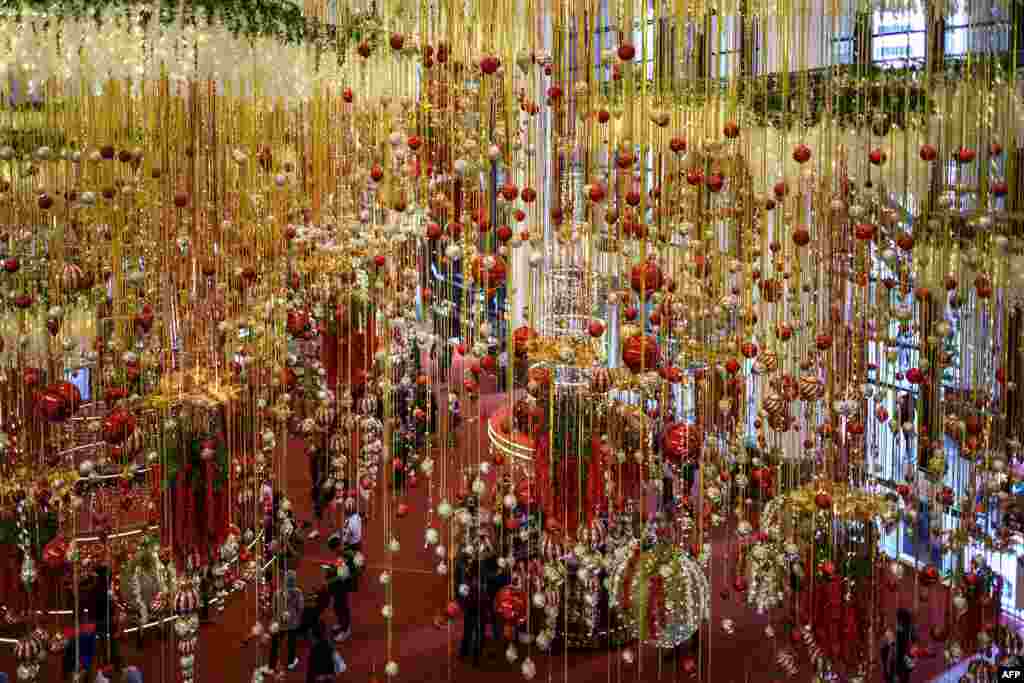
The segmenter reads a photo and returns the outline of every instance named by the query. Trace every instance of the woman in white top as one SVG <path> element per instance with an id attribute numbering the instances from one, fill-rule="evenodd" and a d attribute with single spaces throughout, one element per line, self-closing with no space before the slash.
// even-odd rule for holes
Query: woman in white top
<path id="1" fill-rule="evenodd" d="M 362 524 L 361 517 L 356 507 L 356 502 L 354 497 L 350 497 L 345 500 L 345 511 L 346 517 L 344 525 L 342 529 L 342 542 L 346 548 L 355 551 L 361 551 L 362 531 Z"/>
<path id="2" fill-rule="evenodd" d="M 328 542 L 328 546 L 331 551 L 342 555 L 349 552 L 361 552 L 362 522 L 356 506 L 356 501 L 354 497 L 348 497 L 345 501 L 346 520 L 339 534 L 332 535 Z M 355 576 L 344 579 L 336 579 L 330 584 L 337 621 L 335 628 L 335 641 L 340 642 L 347 640 L 351 635 L 351 611 L 349 601 L 349 594 L 357 589 L 357 580 Z"/>

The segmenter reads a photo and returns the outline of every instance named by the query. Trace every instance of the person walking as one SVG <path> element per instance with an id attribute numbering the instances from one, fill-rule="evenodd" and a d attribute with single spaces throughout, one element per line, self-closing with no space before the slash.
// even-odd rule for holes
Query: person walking
<path id="1" fill-rule="evenodd" d="M 324 512 L 334 498 L 334 479 L 330 477 L 324 462 L 325 456 L 323 452 L 315 446 L 310 446 L 307 450 L 307 455 L 309 459 L 311 480 L 312 484 L 311 493 L 312 504 L 314 513 L 314 528 L 308 536 L 311 541 L 320 537 L 323 530 L 323 524 Z"/>
<path id="2" fill-rule="evenodd" d="M 508 572 L 501 570 L 496 553 L 490 553 L 483 562 L 484 584 L 486 591 L 484 602 L 486 622 L 491 626 L 493 639 L 500 644 L 504 639 L 504 620 L 496 607 L 496 600 L 500 591 L 511 583 L 511 578 Z M 514 630 L 516 624 L 507 624 Z M 485 623 L 481 630 L 487 627 Z"/>
<path id="3" fill-rule="evenodd" d="M 77 628 L 65 630 L 65 646 L 63 656 L 63 672 L 66 680 L 71 681 L 76 680 L 76 675 L 80 672 L 88 672 L 91 668 L 96 654 L 96 629 L 94 624 L 84 622 L 84 610 L 79 616 L 79 624 Z"/>
<path id="4" fill-rule="evenodd" d="M 135 666 L 129 666 L 124 670 L 123 679 L 124 683 L 143 683 L 143 677 L 141 671 Z"/>
<path id="5" fill-rule="evenodd" d="M 674 495 L 675 473 L 672 464 L 665 460 L 663 464 L 662 491 L 662 509 L 666 515 L 671 515 L 674 508 Z"/>
<path id="6" fill-rule="evenodd" d="M 348 496 L 344 503 L 346 515 L 343 527 L 328 539 L 328 549 L 337 556 L 336 562 L 343 562 L 345 566 L 340 566 L 337 574 L 329 579 L 337 622 L 334 628 L 335 642 L 343 642 L 351 638 L 351 619 L 350 594 L 358 589 L 358 568 L 353 557 L 362 550 L 362 521 L 353 496 Z"/>
<path id="7" fill-rule="evenodd" d="M 886 683 L 908 683 L 915 664 L 911 646 L 917 642 L 917 636 L 911 612 L 905 608 L 899 608 L 896 614 L 897 623 L 895 633 L 888 631 L 883 642 L 881 654 L 882 668 Z"/>
<path id="8" fill-rule="evenodd" d="M 304 609 L 304 596 L 298 585 L 296 571 L 290 570 L 286 573 L 285 586 L 282 596 L 281 612 L 279 618 L 282 622 L 277 633 L 272 634 L 269 665 L 272 670 L 277 668 L 281 639 L 286 637 L 288 651 L 287 658 L 289 670 L 294 670 L 297 666 L 299 661 L 296 652 L 297 640 L 302 624 Z"/>
<path id="9" fill-rule="evenodd" d="M 457 596 L 464 615 L 464 627 L 459 656 L 463 658 L 473 657 L 474 665 L 479 665 L 483 647 L 484 608 L 480 573 L 476 559 L 467 553 L 463 553 L 457 562 L 456 573 Z"/>
<path id="10" fill-rule="evenodd" d="M 97 653 L 99 659 L 113 666 L 118 672 L 121 668 L 121 660 L 117 641 L 114 637 L 113 616 L 114 607 L 111 594 L 111 579 L 110 570 L 107 565 L 99 565 L 96 570 L 96 584 L 93 592 L 91 610 L 96 626 L 96 637 L 98 642 Z"/>
<path id="11" fill-rule="evenodd" d="M 322 622 L 317 622 L 312 629 L 313 643 L 307 666 L 307 683 L 319 683 L 333 679 L 336 673 L 335 655 L 335 649 L 325 636 Z"/>

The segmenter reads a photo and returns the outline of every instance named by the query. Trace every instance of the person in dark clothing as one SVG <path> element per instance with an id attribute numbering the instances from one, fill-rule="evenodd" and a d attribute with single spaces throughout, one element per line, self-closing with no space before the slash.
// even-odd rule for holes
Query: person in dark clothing
<path id="1" fill-rule="evenodd" d="M 298 586 L 296 572 L 288 571 L 286 575 L 286 584 L 281 596 L 284 612 L 287 616 L 285 623 L 281 625 L 280 630 L 272 636 L 269 663 L 270 669 L 276 669 L 278 663 L 281 639 L 286 638 L 288 651 L 287 658 L 289 670 L 293 670 L 298 666 L 297 647 L 297 641 L 302 625 L 302 618 L 304 611 L 304 597 Z"/>
<path id="2" fill-rule="evenodd" d="M 483 566 L 486 594 L 484 602 L 484 614 L 492 629 L 492 637 L 500 643 L 503 639 L 503 631 L 504 623 L 502 615 L 498 613 L 495 607 L 495 602 L 499 592 L 511 583 L 511 578 L 507 572 L 502 571 L 498 564 L 497 557 L 492 555 L 484 561 Z M 486 628 L 486 622 L 481 628 Z"/>
<path id="3" fill-rule="evenodd" d="M 63 672 L 66 680 L 72 680 L 76 671 L 90 671 L 96 652 L 96 632 L 93 624 L 82 623 L 77 630 L 70 629 L 65 632 L 66 642 L 63 655 Z M 84 618 L 84 614 L 79 617 L 80 621 Z"/>
<path id="4" fill-rule="evenodd" d="M 312 499 L 315 521 L 315 525 L 313 531 L 307 536 L 311 540 L 315 540 L 321 536 L 323 525 L 324 512 L 334 499 L 336 494 L 335 480 L 325 473 L 321 478 L 317 480 L 312 490 Z"/>
<path id="5" fill-rule="evenodd" d="M 97 647 L 98 659 L 112 665 L 117 670 L 121 670 L 121 661 L 117 642 L 113 636 L 113 603 L 111 599 L 111 579 L 109 567 L 101 565 L 96 568 L 96 584 L 94 590 L 92 602 L 92 613 L 96 625 Z"/>
<path id="6" fill-rule="evenodd" d="M 666 515 L 670 515 L 674 507 L 674 488 L 675 472 L 671 463 L 665 462 L 663 466 L 662 489 L 662 508 Z"/>
<path id="7" fill-rule="evenodd" d="M 331 601 L 331 594 L 326 584 L 320 586 L 312 593 L 305 597 L 303 610 L 299 630 L 299 636 L 305 636 L 311 634 L 315 624 L 320 623 L 324 613 L 330 605 Z"/>
<path id="8" fill-rule="evenodd" d="M 318 447 L 310 446 L 306 451 L 309 463 L 311 482 L 311 499 L 315 520 L 315 528 L 308 536 L 312 540 L 320 537 L 324 510 L 329 501 L 325 500 L 324 487 L 327 477 L 324 471 L 323 462 L 324 456 Z"/>
<path id="9" fill-rule="evenodd" d="M 214 590 L 214 581 L 212 565 L 207 565 L 205 569 L 201 572 L 200 583 L 200 597 L 201 599 L 199 612 L 200 622 L 204 624 L 211 622 L 210 611 L 211 600 Z M 142 629 L 138 630 L 140 640 L 141 638 Z"/>
<path id="10" fill-rule="evenodd" d="M 270 508 L 265 518 L 264 541 L 268 548 L 277 537 L 278 521 L 278 517 L 280 509 L 281 495 L 276 489 L 272 495 Z"/>
<path id="11" fill-rule="evenodd" d="M 918 641 L 911 612 L 905 608 L 899 608 L 896 615 L 897 625 L 895 633 L 886 638 L 882 646 L 881 656 L 883 671 L 887 683 L 908 683 L 914 666 L 914 662 L 911 652 L 911 647 Z"/>
<path id="12" fill-rule="evenodd" d="M 460 647 L 460 657 L 465 658 L 472 656 L 474 664 L 478 664 L 482 653 L 484 636 L 483 630 L 485 617 L 481 582 L 481 578 L 475 558 L 465 554 L 460 557 L 457 563 L 456 583 L 458 588 L 458 599 L 464 615 L 464 627 L 463 636 Z"/>
<path id="13" fill-rule="evenodd" d="M 337 622 L 334 628 L 335 640 L 342 643 L 351 636 L 351 612 L 349 599 L 349 594 L 355 590 L 357 580 L 351 575 L 345 578 L 339 577 L 335 572 L 327 577 L 328 585 Z M 328 548 L 340 558 L 344 554 L 345 546 L 340 535 L 334 533 L 328 541 Z M 358 546 L 349 546 L 358 550 Z"/>
<path id="14" fill-rule="evenodd" d="M 685 486 L 682 496 L 686 497 L 691 496 L 696 479 L 697 471 L 697 465 L 690 463 L 683 465 L 683 478 Z"/>
<path id="15" fill-rule="evenodd" d="M 313 646 L 310 653 L 307 669 L 307 683 L 316 683 L 327 680 L 331 680 L 335 677 L 334 647 L 326 638 L 322 622 L 317 621 L 312 630 L 313 638 Z"/>

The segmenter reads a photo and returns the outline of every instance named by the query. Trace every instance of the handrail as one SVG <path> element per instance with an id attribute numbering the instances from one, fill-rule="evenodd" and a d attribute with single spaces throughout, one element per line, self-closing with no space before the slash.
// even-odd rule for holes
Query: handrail
<path id="1" fill-rule="evenodd" d="M 144 624 L 121 630 L 120 634 L 125 635 L 135 633 L 171 623 L 178 619 L 180 615 L 171 615 L 166 617 Z M 37 610 L 36 615 L 41 614 L 47 616 L 67 616 L 73 614 L 73 610 L 55 610 L 49 611 Z M 0 645 L 15 646 L 20 640 L 0 637 Z M 216 597 L 209 601 L 210 606 L 216 606 L 224 602 L 224 598 Z M 128 535 L 142 533 L 143 529 L 116 535 L 112 535 L 111 538 L 121 537 Z M 248 549 L 252 550 L 262 539 L 262 534 L 248 545 Z M 265 573 L 275 559 L 271 558 L 264 565 L 261 573 Z M 240 558 L 235 558 L 232 562 L 240 562 Z"/>

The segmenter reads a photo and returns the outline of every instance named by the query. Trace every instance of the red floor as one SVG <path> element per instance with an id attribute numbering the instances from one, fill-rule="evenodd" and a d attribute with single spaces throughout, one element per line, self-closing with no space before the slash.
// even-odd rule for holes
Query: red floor
<path id="1" fill-rule="evenodd" d="M 484 675 L 488 683 L 522 682 L 518 664 L 508 664 L 503 656 L 504 646 L 490 641 L 488 655 L 477 669 L 455 658 L 462 624 L 437 629 L 433 620 L 447 602 L 446 580 L 433 572 L 434 556 L 422 547 L 427 487 L 421 483 L 406 499 L 413 510 L 406 518 L 393 521 L 393 533 L 402 543 L 401 551 L 390 562 L 384 550 L 384 533 L 380 517 L 370 520 L 364 528 L 364 544 L 371 569 L 362 581 L 360 592 L 353 596 L 354 627 L 352 640 L 338 647 L 350 669 L 340 680 L 369 681 L 380 675 L 389 656 L 400 663 L 399 681 L 480 681 Z M 712 580 L 715 591 L 705 680 L 724 683 L 774 682 L 785 677 L 775 663 L 776 648 L 791 645 L 764 637 L 765 619 L 757 617 L 742 604 L 742 597 L 732 592 L 725 599 L 718 592 L 732 581 L 723 575 L 722 562 L 714 562 Z M 266 649 L 244 639 L 257 615 L 253 590 L 235 597 L 227 609 L 202 631 L 196 680 L 205 683 L 248 683 L 252 671 L 266 655 Z M 646 649 L 635 665 L 626 666 L 617 652 L 534 654 L 538 681 L 574 683 L 695 679 L 683 673 L 671 658 Z M 141 652 L 130 639 L 123 648 L 126 661 L 141 668 L 147 682 L 179 683 L 174 677 L 173 656 L 167 642 L 151 636 Z M 308 470 L 303 453 L 294 442 L 288 452 L 286 489 L 300 517 L 309 517 Z M 377 576 L 385 565 L 393 571 L 394 615 L 389 633 L 380 614 L 384 593 Z M 885 597 L 884 610 L 890 620 L 897 606 L 913 604 L 913 586 L 908 582 Z M 323 550 L 311 549 L 299 568 L 301 584 L 308 589 L 319 577 L 316 554 Z M 941 658 L 920 661 L 912 680 L 927 681 L 943 673 Z M 40 681 L 58 681 L 60 676 L 60 657 L 52 656 L 40 676 Z M 803 647 L 796 645 L 800 672 L 795 680 L 810 680 L 810 666 Z M 926 640 L 928 610 L 918 606 L 919 631 Z M 0 659 L 0 671 L 9 672 L 14 682 L 14 663 L 6 652 Z M 719 626 L 723 618 L 733 618 L 737 626 L 734 635 L 725 635 Z M 285 677 L 288 681 L 304 681 L 304 660 L 300 670 Z M 494 409 L 495 397 L 489 397 L 481 407 L 484 412 Z M 305 645 L 300 645 L 300 657 L 305 654 Z"/>

